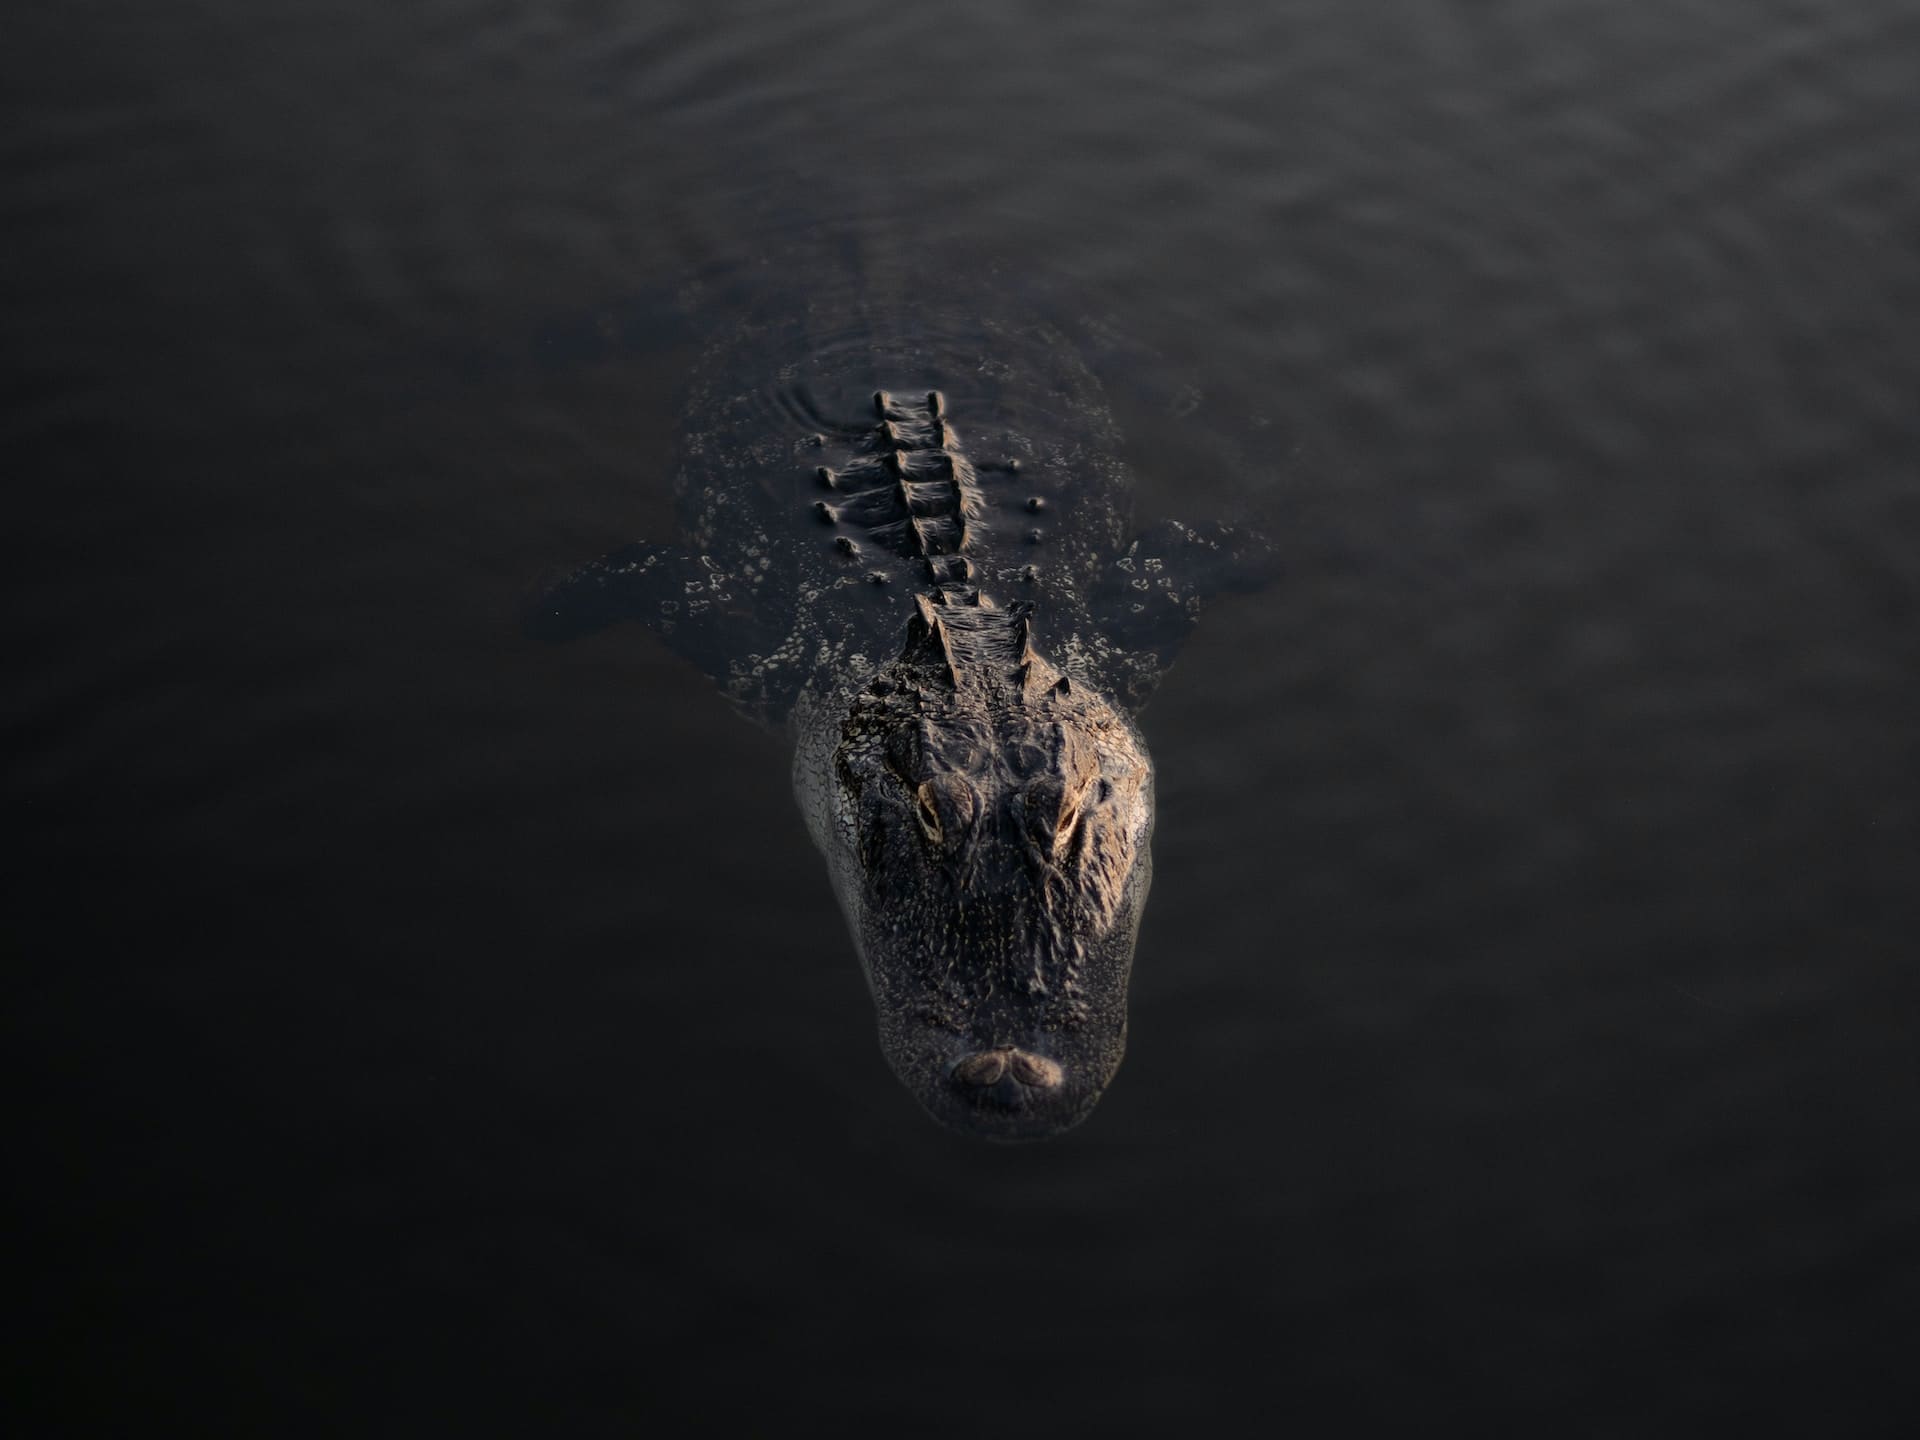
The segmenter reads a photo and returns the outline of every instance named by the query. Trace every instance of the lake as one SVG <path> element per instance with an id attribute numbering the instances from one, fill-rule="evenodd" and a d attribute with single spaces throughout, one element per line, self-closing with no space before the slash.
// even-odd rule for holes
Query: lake
<path id="1" fill-rule="evenodd" d="M 1151 3 L 187 5 L 88 0 L 8 25 L 4 467 L 12 500 L 5 698 L 13 1188 L 36 1269 L 8 1384 L 24 1434 L 368 1435 L 903 1432 L 1386 1434 L 1455 1424 L 1528 1435 L 1899 1434 L 1920 1273 L 1920 982 L 1920 339 L 1920 8 L 1902 3 Z M 681 382 L 742 294 L 807 301 L 816 253 L 880 296 L 910 286 L 1070 323 L 1098 349 L 1144 514 L 1275 516 L 1286 575 L 1209 613 L 1141 722 L 1158 766 L 1157 872 L 1135 963 L 1127 1063 L 1089 1121 L 1046 1145 L 995 1148 L 938 1130 L 885 1068 L 854 951 L 789 790 L 788 753 L 638 628 L 551 650 L 522 637 L 518 608 L 542 572 L 669 529 Z"/>

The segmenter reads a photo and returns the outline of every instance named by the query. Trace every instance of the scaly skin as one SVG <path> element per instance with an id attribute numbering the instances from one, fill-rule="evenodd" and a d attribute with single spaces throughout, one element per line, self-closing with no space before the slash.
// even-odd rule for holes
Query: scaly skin
<path id="1" fill-rule="evenodd" d="M 1168 524 L 1135 533 L 1116 434 L 1095 382 L 1059 336 L 1041 326 L 869 324 L 857 343 L 823 342 L 818 367 L 791 366 L 774 390 L 739 383 L 740 372 L 795 341 L 792 328 L 751 321 L 713 346 L 694 377 L 679 490 L 684 546 L 631 545 L 545 589 L 532 608 L 535 629 L 559 639 L 626 618 L 643 620 L 705 669 L 743 713 L 792 736 L 795 793 L 828 869 L 871 986 L 882 1048 L 898 1077 L 941 1123 L 991 1140 L 1054 1136 L 1087 1116 L 1114 1075 L 1125 1049 L 1127 984 L 1150 875 L 1154 771 L 1128 710 L 1142 704 L 1208 596 L 1264 551 L 1256 537 Z M 843 421 L 850 369 L 915 385 L 871 394 L 865 420 Z M 980 422 L 986 451 L 963 445 L 959 428 Z"/>
<path id="2" fill-rule="evenodd" d="M 1136 729 L 1105 697 L 1061 674 L 1034 648 L 1030 606 L 997 607 L 976 588 L 942 588 L 921 596 L 903 653 L 849 697 L 843 693 L 804 719 L 795 784 L 816 845 L 822 850 L 876 1000 L 882 1047 L 897 1075 L 935 1117 L 954 1128 L 997 1139 L 1037 1138 L 1064 1130 L 1088 1114 L 1121 1062 L 1125 1042 L 1127 981 L 1151 873 L 1152 767 Z"/>

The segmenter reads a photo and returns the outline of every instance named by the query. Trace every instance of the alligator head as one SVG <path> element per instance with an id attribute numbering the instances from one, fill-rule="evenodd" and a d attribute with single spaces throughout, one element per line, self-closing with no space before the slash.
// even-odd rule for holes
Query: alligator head
<path id="1" fill-rule="evenodd" d="M 1028 606 L 999 609 L 969 590 L 921 598 L 903 655 L 876 675 L 843 715 L 833 761 L 831 820 L 823 836 L 835 885 L 875 996 L 882 1047 L 893 1069 L 937 1120 L 960 1131 L 1005 1140 L 1042 1138 L 1067 1129 L 1088 1114 L 1119 1065 L 1125 1041 L 1127 981 L 1150 874 L 1153 771 L 1136 732 L 1105 698 L 1059 674 L 1033 647 Z"/>

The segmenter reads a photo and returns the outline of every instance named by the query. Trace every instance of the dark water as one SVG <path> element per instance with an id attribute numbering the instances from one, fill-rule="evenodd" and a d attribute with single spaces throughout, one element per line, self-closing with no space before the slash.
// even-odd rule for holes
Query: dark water
<path id="1" fill-rule="evenodd" d="M 1899 3 L 1233 4 L 139 5 L 101 0 L 9 20 L 5 51 L 6 736 L 9 1164 L 35 1274 L 4 1386 L 22 1434 L 637 1434 L 673 1416 L 716 1431 L 1125 1434 L 1205 1423 L 1321 1435 L 1475 1426 L 1533 1435 L 1899 1432 L 1919 1333 L 1920 555 L 1920 9 Z M 1255 501 L 1288 518 L 1293 572 L 1273 595 L 1213 613 L 1144 721 L 1161 772 L 1156 884 L 1138 955 L 1129 1061 L 1093 1119 L 1048 1147 L 988 1149 L 935 1130 L 883 1068 L 852 950 L 787 790 L 787 759 L 642 633 L 541 651 L 514 629 L 522 588 L 541 570 L 666 528 L 678 378 L 733 286 L 805 289 L 776 257 L 816 238 L 886 285 L 1003 282 L 1117 336 L 1115 400 L 1148 511 L 1200 516 Z"/>

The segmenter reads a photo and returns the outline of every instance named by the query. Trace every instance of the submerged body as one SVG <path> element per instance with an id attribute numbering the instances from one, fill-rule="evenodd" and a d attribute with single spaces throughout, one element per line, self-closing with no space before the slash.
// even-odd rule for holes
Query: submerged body
<path id="1" fill-rule="evenodd" d="M 1258 571 L 1265 547 L 1227 527 L 1133 526 L 1128 481 L 1099 385 L 1071 345 L 1045 325 L 862 314 L 801 313 L 747 324 L 709 348 L 692 381 L 678 484 L 683 544 L 629 546 L 545 589 L 535 606 L 540 628 L 560 639 L 624 619 L 642 619 L 710 674 L 741 711 L 793 739 L 795 794 L 827 866 L 874 996 L 882 1047 L 895 1073 L 943 1124 L 988 1138 L 1042 1138 L 1084 1119 L 1112 1077 L 1125 1049 L 1127 984 L 1151 870 L 1153 770 L 1133 718 L 1211 592 Z"/>

